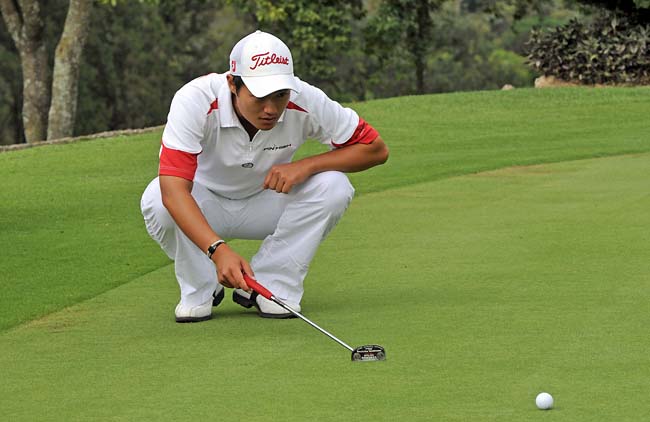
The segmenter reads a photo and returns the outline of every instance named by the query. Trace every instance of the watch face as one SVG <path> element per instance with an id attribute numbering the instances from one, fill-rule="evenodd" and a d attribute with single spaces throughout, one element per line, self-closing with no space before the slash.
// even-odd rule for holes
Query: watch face
<path id="1" fill-rule="evenodd" d="M 251 162 L 246 162 L 248 163 L 244 163 L 243 162 L 242 167 L 247 168 L 253 168 L 254 166 L 255 165 Z"/>

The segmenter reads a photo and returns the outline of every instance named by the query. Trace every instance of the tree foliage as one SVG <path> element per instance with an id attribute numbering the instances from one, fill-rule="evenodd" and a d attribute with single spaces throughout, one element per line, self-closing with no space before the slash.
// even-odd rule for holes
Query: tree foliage
<path id="1" fill-rule="evenodd" d="M 603 9 L 615 12 L 624 16 L 633 23 L 650 23 L 650 0 L 577 0 L 582 4 L 594 7 L 598 9 Z"/>
<path id="2" fill-rule="evenodd" d="M 294 60 L 296 74 L 300 77 L 322 87 L 325 91 L 340 98 L 351 99 L 355 96 L 347 94 L 348 90 L 355 90 L 362 95 L 357 88 L 359 83 L 346 84 L 344 80 L 355 76 L 348 70 L 360 64 L 358 54 L 360 42 L 358 35 L 360 28 L 359 23 L 365 14 L 362 1 L 324 0 L 319 1 L 299 0 L 281 2 L 268 0 L 229 0 L 232 4 L 245 13 L 254 27 L 272 33 L 285 41 L 291 49 Z"/>
<path id="3" fill-rule="evenodd" d="M 625 83 L 645 84 L 650 82 L 650 25 L 634 24 L 623 14 L 611 12 L 604 12 L 589 25 L 573 18 L 567 25 L 558 27 L 551 31 L 534 30 L 529 41 L 530 52 L 528 56 L 529 63 L 542 74 L 555 76 L 566 81 L 575 81 L 590 84 Z"/>
<path id="4" fill-rule="evenodd" d="M 435 41 L 435 50 L 429 59 L 430 84 L 439 92 L 488 89 L 498 89 L 507 84 L 519 87 L 531 85 L 534 77 L 525 64 L 525 58 L 514 51 L 514 39 L 504 37 L 504 33 L 509 34 L 510 30 L 500 26 L 500 21 L 495 21 L 492 14 L 480 12 L 461 14 L 454 8 L 445 7 L 435 16 L 435 24 L 438 29 L 438 36 Z"/>
<path id="5" fill-rule="evenodd" d="M 225 10 L 200 0 L 164 1 L 155 2 L 117 2 L 115 6 L 107 5 L 98 6 L 93 17 L 92 30 L 87 46 L 81 74 L 79 113 L 75 132 L 80 133 L 90 133 L 102 130 L 136 128 L 158 125 L 164 122 L 172 96 L 185 82 L 209 72 L 222 72 L 228 69 L 228 54 L 233 44 L 247 28 L 242 28 L 231 9 Z"/>
<path id="6" fill-rule="evenodd" d="M 432 12 L 438 9 L 442 3 L 442 0 L 383 0 L 380 5 L 378 12 L 370 19 L 366 29 L 368 38 L 367 51 L 370 55 L 376 57 L 380 64 L 384 64 L 389 57 L 395 54 L 397 50 L 403 49 L 407 54 L 407 62 L 412 66 L 404 66 L 402 71 L 413 76 L 416 80 L 415 89 L 416 93 L 421 94 L 426 92 L 425 84 L 426 58 L 429 51 L 433 29 Z"/>
<path id="7" fill-rule="evenodd" d="M 537 20 L 535 8 L 527 8 L 523 18 L 516 22 L 514 11 L 518 2 L 540 4 L 547 0 L 363 0 L 276 1 L 272 0 L 100 0 L 94 3 L 89 33 L 80 65 L 77 110 L 73 135 L 164 124 L 173 93 L 191 79 L 207 73 L 227 71 L 230 49 L 243 36 L 259 28 L 280 36 L 290 47 L 294 56 L 296 75 L 318 86 L 337 101 L 351 101 L 409 94 L 477 89 L 494 89 L 508 83 L 518 86 L 531 86 L 532 73 L 522 61 L 522 35 Z M 20 57 L 6 27 L 0 21 L 0 138 L 14 142 L 22 136 L 22 94 Z M 57 43 L 62 32 L 69 0 L 41 0 L 47 68 L 52 69 Z M 543 5 L 538 8 L 547 14 L 551 6 Z M 488 10 L 491 3 L 498 12 Z"/>
<path id="8" fill-rule="evenodd" d="M 537 14 L 542 14 L 549 5 L 555 6 L 552 0 L 465 0 L 462 4 L 465 9 L 471 12 L 484 12 L 489 14 L 496 18 L 510 18 L 515 20 L 519 20 L 532 13 Z"/>
<path id="9" fill-rule="evenodd" d="M 497 89 L 506 84 L 517 86 L 530 86 L 534 76 L 525 64 L 520 47 L 523 43 L 514 31 L 514 17 L 506 14 L 497 17 L 493 12 L 487 12 L 476 3 L 456 2 L 445 2 L 430 12 L 431 23 L 428 37 L 419 41 L 420 47 L 425 46 L 423 68 L 424 92 L 445 92 L 462 90 Z M 416 67 L 413 54 L 406 46 L 407 38 L 405 32 L 400 30 L 400 21 L 397 14 L 385 14 L 370 21 L 368 27 L 367 56 L 377 61 L 377 67 L 382 71 L 370 76 L 368 90 L 374 94 L 381 91 L 384 95 L 401 95 L 421 92 L 416 75 Z M 383 13 L 380 6 L 378 14 Z"/>

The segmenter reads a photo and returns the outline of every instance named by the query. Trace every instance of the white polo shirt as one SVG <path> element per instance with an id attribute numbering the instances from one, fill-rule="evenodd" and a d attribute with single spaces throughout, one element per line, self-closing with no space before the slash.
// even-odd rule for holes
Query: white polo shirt
<path id="1" fill-rule="evenodd" d="M 335 148 L 358 143 L 370 143 L 378 136 L 377 132 L 353 111 L 328 98 L 320 89 L 298 80 L 300 94 L 291 91 L 290 102 L 274 128 L 267 131 L 260 131 L 251 139 L 236 115 L 225 74 L 213 73 L 196 79 L 183 86 L 174 96 L 162 138 L 159 174 L 177 176 L 200 183 L 215 193 L 231 199 L 242 199 L 260 192 L 267 173 L 273 165 L 290 162 L 297 149 L 310 137 Z"/>

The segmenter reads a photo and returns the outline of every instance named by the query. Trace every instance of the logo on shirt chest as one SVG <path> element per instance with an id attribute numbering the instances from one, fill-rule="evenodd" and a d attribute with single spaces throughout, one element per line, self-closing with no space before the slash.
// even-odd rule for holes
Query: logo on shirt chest
<path id="1" fill-rule="evenodd" d="M 263 151 L 276 151 L 284 149 L 292 146 L 292 144 L 285 144 L 287 145 L 282 145 L 280 146 L 274 145 L 263 148 Z"/>

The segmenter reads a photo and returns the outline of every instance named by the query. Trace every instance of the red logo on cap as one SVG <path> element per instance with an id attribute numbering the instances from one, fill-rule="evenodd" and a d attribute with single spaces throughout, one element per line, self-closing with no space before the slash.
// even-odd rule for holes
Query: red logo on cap
<path id="1" fill-rule="evenodd" d="M 267 52 L 252 56 L 251 59 L 254 63 L 254 65 L 250 67 L 250 70 L 254 70 L 259 67 L 268 65 L 273 64 L 278 64 L 289 65 L 289 58 L 278 55 L 274 53 Z"/>
<path id="2" fill-rule="evenodd" d="M 233 60 L 231 62 L 231 71 L 234 72 L 236 71 L 236 62 L 237 61 Z"/>

